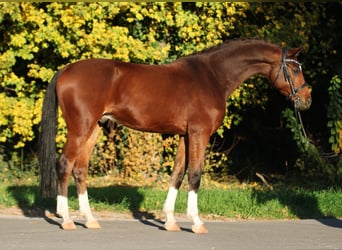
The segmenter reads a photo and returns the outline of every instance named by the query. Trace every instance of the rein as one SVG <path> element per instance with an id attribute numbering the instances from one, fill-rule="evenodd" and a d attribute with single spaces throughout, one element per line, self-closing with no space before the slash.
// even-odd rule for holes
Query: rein
<path id="1" fill-rule="evenodd" d="M 289 62 L 296 63 L 299 67 L 300 71 L 302 71 L 301 63 L 294 59 L 287 59 L 286 56 L 288 49 L 287 47 L 283 47 L 282 50 L 282 63 L 278 74 L 278 76 L 282 68 L 283 70 L 284 78 L 289 84 L 291 90 L 291 94 L 287 97 L 290 99 L 294 96 L 296 96 L 299 91 L 305 87 L 309 85 L 305 82 L 300 86 L 297 88 L 295 88 L 291 78 L 289 74 L 288 69 L 287 63 L 291 63 Z M 302 120 L 300 111 L 296 108 L 296 104 L 294 107 L 297 122 L 298 122 L 301 128 L 301 130 L 305 138 L 307 138 L 307 136 Z M 294 100 L 294 102 L 298 102 L 298 98 Z"/>

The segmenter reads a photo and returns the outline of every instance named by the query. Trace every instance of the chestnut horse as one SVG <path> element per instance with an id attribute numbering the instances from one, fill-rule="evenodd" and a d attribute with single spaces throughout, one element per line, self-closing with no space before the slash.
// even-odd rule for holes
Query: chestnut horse
<path id="1" fill-rule="evenodd" d="M 302 110 L 308 109 L 311 104 L 311 94 L 302 74 L 301 65 L 296 58 L 301 49 L 294 48 L 288 49 L 260 40 L 233 40 L 195 54 L 183 57 L 171 63 L 163 65 L 146 65 L 122 62 L 106 59 L 91 59 L 79 61 L 68 65 L 58 72 L 53 78 L 47 89 L 43 107 L 41 128 L 40 165 L 43 169 L 46 164 L 56 164 L 55 153 L 50 150 L 55 142 L 56 130 L 56 109 L 59 102 L 67 127 L 67 140 L 57 164 L 58 183 L 57 212 L 63 219 L 61 227 L 67 230 L 76 228 L 68 213 L 68 183 L 70 175 L 74 176 L 78 194 L 80 211 L 86 215 L 86 228 L 100 228 L 99 224 L 91 213 L 86 186 L 86 178 L 89 160 L 97 137 L 103 125 L 109 122 L 116 122 L 140 131 L 170 134 L 178 134 L 180 138 L 169 190 L 164 206 L 166 216 L 165 229 L 169 231 L 180 231 L 174 216 L 174 209 L 177 193 L 187 170 L 189 186 L 187 210 L 187 214 L 193 223 L 192 230 L 196 233 L 207 233 L 207 229 L 199 217 L 197 202 L 197 193 L 199 189 L 205 150 L 211 136 L 220 126 L 225 115 L 226 100 L 241 83 L 253 75 L 260 74 L 268 78 L 274 87 L 291 100 L 297 109 Z"/>

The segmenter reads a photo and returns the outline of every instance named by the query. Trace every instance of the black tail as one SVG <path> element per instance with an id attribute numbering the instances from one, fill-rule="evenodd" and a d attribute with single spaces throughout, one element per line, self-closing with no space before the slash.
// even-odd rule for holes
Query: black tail
<path id="1" fill-rule="evenodd" d="M 56 82 L 58 77 L 60 73 L 58 71 L 54 76 L 49 84 L 44 98 L 42 112 L 41 126 L 41 130 L 39 138 L 39 151 L 38 149 L 39 163 L 40 177 L 39 192 L 42 197 L 55 197 L 57 194 L 57 185 L 56 162 L 56 144 L 55 140 L 57 131 L 57 111 L 58 103 L 56 93 Z"/>

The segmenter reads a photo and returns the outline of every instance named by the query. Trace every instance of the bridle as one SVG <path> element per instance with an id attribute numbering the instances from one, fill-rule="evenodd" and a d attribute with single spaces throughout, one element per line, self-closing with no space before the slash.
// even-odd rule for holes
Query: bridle
<path id="1" fill-rule="evenodd" d="M 288 49 L 287 47 L 283 47 L 282 50 L 282 63 L 280 67 L 276 78 L 275 83 L 279 77 L 281 70 L 283 70 L 284 78 L 287 83 L 288 81 L 291 91 L 292 92 L 288 95 L 288 99 L 291 99 L 295 103 L 299 101 L 300 100 L 298 96 L 297 95 L 298 92 L 307 86 L 310 86 L 305 82 L 297 88 L 295 88 L 289 73 L 287 64 L 290 63 L 294 63 L 298 65 L 300 71 L 302 71 L 301 63 L 294 59 L 286 58 L 287 53 Z M 295 112 L 297 121 L 300 125 L 303 134 L 307 139 L 307 135 L 305 130 L 303 124 L 300 112 L 296 107 L 296 105 L 294 105 Z M 293 96 L 297 96 L 297 98 L 293 100 L 292 97 L 295 97 Z"/>
<path id="2" fill-rule="evenodd" d="M 283 70 L 284 78 L 289 84 L 290 86 L 291 92 L 288 97 L 290 99 L 294 96 L 302 89 L 307 86 L 309 85 L 305 82 L 297 88 L 295 88 L 291 78 L 289 74 L 288 69 L 287 63 L 296 63 L 301 71 L 302 71 L 301 63 L 294 59 L 290 59 L 286 58 L 286 56 L 288 49 L 287 47 L 283 47 L 282 50 L 282 63 L 279 70 L 277 78 L 279 77 L 279 74 L 281 70 Z M 295 102 L 299 99 L 297 97 L 297 99 L 293 101 Z"/>

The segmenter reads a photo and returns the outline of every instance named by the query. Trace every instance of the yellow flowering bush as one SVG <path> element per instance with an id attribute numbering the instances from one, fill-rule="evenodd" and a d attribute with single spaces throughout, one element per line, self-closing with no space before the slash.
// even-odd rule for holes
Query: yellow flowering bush
<path id="1" fill-rule="evenodd" d="M 42 101 L 47 84 L 57 70 L 71 62 L 92 57 L 111 58 L 128 62 L 151 63 L 165 63 L 173 60 L 180 56 L 193 53 L 222 42 L 222 37 L 233 27 L 232 18 L 236 14 L 235 9 L 243 9 L 249 5 L 245 3 L 197 3 L 188 7 L 181 3 L 111 3 L 107 2 L 95 3 L 80 2 L 76 3 L 19 3 L 1 2 L 0 21 L 3 25 L 8 24 L 1 49 L 0 62 L 1 97 L 0 102 L 0 123 L 1 131 L 0 142 L 14 148 L 22 148 L 36 141 L 39 133 L 38 127 L 40 120 Z M 126 146 L 109 147 L 105 136 L 100 137 L 98 145 L 102 145 L 107 148 L 103 151 L 96 147 L 94 161 L 102 159 L 98 164 L 107 164 L 109 158 L 116 156 L 121 158 L 115 163 L 126 177 L 135 176 L 140 180 L 144 179 L 153 172 L 158 172 L 161 165 L 170 167 L 174 153 L 174 149 L 164 149 L 172 155 L 162 156 L 163 142 L 162 136 L 126 130 L 124 136 L 118 140 Z M 59 111 L 57 142 L 59 153 L 66 139 L 66 129 L 64 121 Z M 107 156 L 103 158 L 95 155 L 106 151 Z M 177 139 L 172 139 L 171 147 L 175 147 Z M 197 7 L 201 12 L 192 10 Z"/>

